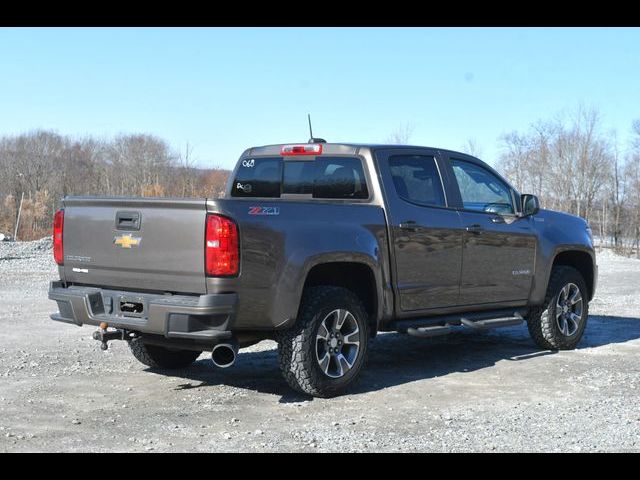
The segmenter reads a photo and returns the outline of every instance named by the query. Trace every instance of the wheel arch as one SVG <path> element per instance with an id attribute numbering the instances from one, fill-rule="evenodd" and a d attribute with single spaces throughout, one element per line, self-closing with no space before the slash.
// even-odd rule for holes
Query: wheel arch
<path id="1" fill-rule="evenodd" d="M 366 311 L 372 336 L 376 334 L 381 311 L 380 301 L 381 297 L 378 291 L 378 284 L 374 270 L 368 263 L 354 261 L 332 261 L 317 264 L 310 268 L 306 276 L 303 286 L 302 291 L 310 287 L 323 285 L 340 287 L 350 290 L 361 300 Z"/>
<path id="2" fill-rule="evenodd" d="M 591 253 L 583 250 L 565 250 L 563 251 L 557 252 L 553 260 L 552 267 L 553 268 L 561 265 L 575 268 L 582 276 L 587 286 L 589 297 L 589 301 L 591 301 L 595 292 L 595 270 L 594 261 Z"/>

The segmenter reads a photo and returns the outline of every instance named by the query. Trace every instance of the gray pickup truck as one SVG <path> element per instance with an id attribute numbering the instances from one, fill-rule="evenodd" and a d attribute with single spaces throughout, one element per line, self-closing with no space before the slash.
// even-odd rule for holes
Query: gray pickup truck
<path id="1" fill-rule="evenodd" d="M 520 194 L 491 167 L 469 155 L 443 149 L 389 145 L 334 144 L 314 139 L 304 144 L 263 146 L 247 149 L 239 159 L 221 199 L 65 197 L 54 221 L 54 255 L 61 279 L 50 284 L 49 297 L 59 305 L 51 319 L 72 324 L 100 326 L 93 335 L 106 349 L 108 340 L 126 339 L 135 357 L 149 367 L 161 369 L 186 368 L 204 351 L 210 351 L 214 365 L 227 368 L 234 363 L 239 349 L 269 338 L 277 341 L 281 371 L 291 387 L 306 394 L 327 397 L 342 393 L 356 379 L 365 361 L 370 341 L 380 332 L 393 331 L 426 338 L 461 329 L 482 330 L 526 322 L 534 342 L 543 349 L 573 349 L 579 342 L 587 325 L 588 305 L 596 289 L 597 271 L 591 231 L 583 218 L 540 209 L 536 196 Z"/>

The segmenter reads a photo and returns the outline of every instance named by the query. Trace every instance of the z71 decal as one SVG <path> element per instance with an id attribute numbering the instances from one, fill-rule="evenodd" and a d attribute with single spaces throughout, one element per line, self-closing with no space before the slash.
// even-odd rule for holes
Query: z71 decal
<path id="1" fill-rule="evenodd" d="M 248 213 L 250 215 L 279 215 L 279 207 L 273 207 L 253 206 L 255 207 L 250 207 Z"/>

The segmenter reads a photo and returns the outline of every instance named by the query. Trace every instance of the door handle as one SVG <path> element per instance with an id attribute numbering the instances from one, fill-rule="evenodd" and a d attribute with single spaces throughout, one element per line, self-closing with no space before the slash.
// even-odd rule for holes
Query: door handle
<path id="1" fill-rule="evenodd" d="M 491 217 L 492 222 L 496 224 L 501 224 L 505 223 L 505 219 L 501 216 L 494 216 L 496 217 Z"/>
<path id="2" fill-rule="evenodd" d="M 411 220 L 405 220 L 407 221 L 400 222 L 398 226 L 400 229 L 410 231 L 416 231 L 420 228 L 419 227 L 415 221 Z"/>
<path id="3" fill-rule="evenodd" d="M 483 230 L 484 231 L 483 227 L 477 224 L 473 224 L 475 225 L 468 226 L 466 227 L 466 231 L 470 233 L 476 234 L 480 234 Z"/>

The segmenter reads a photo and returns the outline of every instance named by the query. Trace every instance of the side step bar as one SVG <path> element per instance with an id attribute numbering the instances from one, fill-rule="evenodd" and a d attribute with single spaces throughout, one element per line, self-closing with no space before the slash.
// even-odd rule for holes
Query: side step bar
<path id="1" fill-rule="evenodd" d="M 418 319 L 404 320 L 395 323 L 395 329 L 399 332 L 405 332 L 413 336 L 420 337 L 433 337 L 447 334 L 452 332 L 454 327 L 460 326 L 469 328 L 479 331 L 487 330 L 493 328 L 512 326 L 521 324 L 524 320 L 524 311 L 504 310 L 499 311 L 492 311 L 442 316 Z"/>
<path id="2" fill-rule="evenodd" d="M 478 330 L 485 330 L 493 328 L 512 326 L 521 324 L 524 320 L 524 319 L 518 312 L 514 312 L 513 317 L 509 318 L 501 318 L 473 321 L 463 317 L 460 320 L 462 325 Z"/>
<path id="3" fill-rule="evenodd" d="M 451 333 L 452 330 L 450 326 L 437 326 L 418 328 L 408 328 L 407 331 L 408 334 L 413 336 L 426 338 L 444 335 Z"/>

